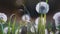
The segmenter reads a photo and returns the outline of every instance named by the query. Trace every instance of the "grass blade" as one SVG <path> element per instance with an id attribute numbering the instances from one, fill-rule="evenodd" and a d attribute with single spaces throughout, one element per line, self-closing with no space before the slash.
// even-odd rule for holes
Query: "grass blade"
<path id="1" fill-rule="evenodd" d="M 12 34 L 15 34 L 15 27 L 16 17 L 15 17 L 12 27 Z"/>
<path id="2" fill-rule="evenodd" d="M 2 30 L 2 34 L 4 34 L 3 29 L 3 23 L 4 21 L 0 19 L 1 24 L 0 22 Z"/>

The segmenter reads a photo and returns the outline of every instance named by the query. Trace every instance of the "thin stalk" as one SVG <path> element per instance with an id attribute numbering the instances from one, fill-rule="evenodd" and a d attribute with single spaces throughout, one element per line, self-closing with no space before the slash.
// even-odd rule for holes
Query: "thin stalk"
<path id="1" fill-rule="evenodd" d="M 27 28 L 27 34 L 29 34 L 28 27 Z"/>
<path id="2" fill-rule="evenodd" d="M 20 23 L 18 28 L 18 34 L 20 33 L 21 34 L 21 32 L 19 32 L 19 30 L 21 26 L 20 26 Z M 21 22 L 20 22 L 21 23 Z"/>
<path id="3" fill-rule="evenodd" d="M 55 34 L 54 31 L 53 34 Z"/>
<path id="4" fill-rule="evenodd" d="M 40 17 L 41 21 L 41 28 L 40 33 L 42 34 L 42 20 L 43 14 L 41 14 L 41 19 Z"/>
<path id="5" fill-rule="evenodd" d="M 37 34 L 39 34 L 39 31 L 41 26 L 40 21 L 42 20 L 38 19 L 40 20 L 38 23 L 38 30 Z"/>
<path id="6" fill-rule="evenodd" d="M 12 27 L 12 34 L 15 34 L 15 27 L 16 17 L 15 17 Z"/>
<path id="7" fill-rule="evenodd" d="M 43 14 L 41 14 L 41 16 L 39 20 L 38 29 L 38 34 L 42 34 L 42 20 Z"/>
<path id="8" fill-rule="evenodd" d="M 10 28 L 11 18 L 16 14 L 12 14 L 10 17 L 8 24 L 8 34 L 10 34 Z"/>
<path id="9" fill-rule="evenodd" d="M 2 34 L 4 34 L 3 29 L 3 24 L 1 24 L 2 32 Z"/>
<path id="10" fill-rule="evenodd" d="M 10 22 L 9 20 L 8 29 L 8 34 L 10 34 Z"/>
<path id="11" fill-rule="evenodd" d="M 48 3 L 48 0 L 46 0 L 46 3 Z"/>
<path id="12" fill-rule="evenodd" d="M 27 24 L 27 34 L 31 34 L 30 29 L 31 25 L 29 21 Z"/>
<path id="13" fill-rule="evenodd" d="M 43 26 L 43 14 L 41 14 L 41 32 L 40 30 L 41 34 L 45 34 L 45 22 Z"/>
<path id="14" fill-rule="evenodd" d="M 44 30 L 45 30 L 46 24 L 46 14 L 44 14 Z M 44 32 L 45 32 L 45 31 L 44 31 Z"/>
<path id="15" fill-rule="evenodd" d="M 20 25 L 18 28 L 18 32 L 17 33 L 19 34 L 20 32 L 19 33 Z"/>
<path id="16" fill-rule="evenodd" d="M 34 28 L 34 32 L 35 30 L 34 34 L 38 34 L 36 33 L 36 29 L 35 26 L 33 26 Z"/>

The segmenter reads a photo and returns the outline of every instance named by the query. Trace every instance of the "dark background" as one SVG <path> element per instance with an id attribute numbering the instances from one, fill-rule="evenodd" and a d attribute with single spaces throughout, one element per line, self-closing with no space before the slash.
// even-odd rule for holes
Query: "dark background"
<path id="1" fill-rule="evenodd" d="M 16 13 L 16 16 L 17 14 L 19 18 L 20 17 L 24 14 L 24 11 L 23 12 L 20 10 L 18 9 L 23 9 L 24 10 L 24 7 L 25 6 L 30 14 L 31 17 L 34 18 L 38 17 L 40 15 L 36 12 L 35 8 L 37 3 L 41 1 L 47 1 L 45 0 L 22 0 L 18 2 L 21 2 L 23 4 L 17 5 L 18 3 L 15 2 L 19 0 L 0 0 L 0 12 L 6 13 L 8 16 L 8 18 L 11 14 Z M 48 0 L 48 3 L 50 7 L 49 9 L 50 9 L 48 13 L 47 14 L 47 20 L 53 21 L 52 20 L 52 18 L 55 13 L 60 11 L 60 0 Z M 24 6 L 22 5 L 24 4 Z"/>

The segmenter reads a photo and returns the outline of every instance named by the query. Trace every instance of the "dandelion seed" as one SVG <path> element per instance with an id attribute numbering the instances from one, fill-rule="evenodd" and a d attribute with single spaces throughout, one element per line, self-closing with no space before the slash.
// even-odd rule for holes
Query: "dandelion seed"
<path id="1" fill-rule="evenodd" d="M 41 18 L 38 17 L 35 21 L 34 27 L 32 26 L 31 28 L 31 32 L 35 32 L 34 28 L 35 27 L 36 31 L 38 31 L 38 27 L 39 19 Z M 42 20 L 42 24 L 44 25 L 44 18 L 40 19 Z"/>
<path id="2" fill-rule="evenodd" d="M 55 34 L 59 34 L 59 30 L 58 32 L 57 30 Z"/>
<path id="3" fill-rule="evenodd" d="M 5 27 L 3 31 L 4 33 L 5 34 L 9 33 L 8 32 L 8 27 Z M 10 33 L 12 29 L 13 28 L 10 28 Z"/>
<path id="4" fill-rule="evenodd" d="M 58 13 L 54 14 L 53 18 L 55 21 L 56 29 L 60 29 L 57 27 L 60 26 L 60 12 L 56 12 Z"/>
<path id="5" fill-rule="evenodd" d="M 55 20 L 59 20 L 58 17 L 60 17 L 60 12 L 56 12 L 58 13 L 54 14 L 53 19 Z"/>
<path id="6" fill-rule="evenodd" d="M 46 28 L 45 30 L 45 34 L 48 34 L 48 30 Z"/>
<path id="7" fill-rule="evenodd" d="M 0 13 L 0 18 L 2 22 L 3 23 L 0 23 L 1 24 L 4 24 L 7 20 L 7 18 L 6 14 L 2 13 Z"/>
<path id="8" fill-rule="evenodd" d="M 45 14 L 48 13 L 49 9 L 49 5 L 45 2 L 39 2 L 36 6 L 36 11 L 39 13 Z"/>
<path id="9" fill-rule="evenodd" d="M 30 22 L 30 16 L 26 14 L 22 16 L 22 19 L 25 23 L 27 27 L 29 27 L 31 23 Z"/>
<path id="10" fill-rule="evenodd" d="M 35 20 L 35 24 L 38 25 L 40 18 L 39 17 Z M 44 18 L 41 19 L 43 26 L 44 24 Z"/>
<path id="11" fill-rule="evenodd" d="M 53 32 L 50 32 L 50 34 L 53 34 Z"/>
<path id="12" fill-rule="evenodd" d="M 15 33 L 16 34 L 21 33 L 22 29 L 17 29 Z"/>
<path id="13" fill-rule="evenodd" d="M 30 21 L 30 16 L 26 14 L 22 16 L 22 20 L 28 22 Z"/>
<path id="14" fill-rule="evenodd" d="M 34 26 L 32 26 L 30 30 L 31 30 L 32 33 L 36 32 L 35 31 Z"/>

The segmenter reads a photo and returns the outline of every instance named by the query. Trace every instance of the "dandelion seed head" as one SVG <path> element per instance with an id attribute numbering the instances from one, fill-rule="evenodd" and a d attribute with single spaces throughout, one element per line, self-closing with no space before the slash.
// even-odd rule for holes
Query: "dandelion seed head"
<path id="1" fill-rule="evenodd" d="M 7 21 L 7 17 L 6 14 L 3 13 L 0 13 L 0 19 L 3 20 L 3 22 L 6 22 Z M 2 23 L 3 25 L 4 23 Z M 0 23 L 1 24 L 1 23 Z"/>
<path id="2" fill-rule="evenodd" d="M 59 30 L 58 32 L 57 30 L 55 34 L 59 34 Z"/>
<path id="3" fill-rule="evenodd" d="M 45 34 L 48 34 L 48 30 L 46 28 L 45 30 Z"/>
<path id="4" fill-rule="evenodd" d="M 60 12 L 56 12 L 58 13 L 54 14 L 53 18 L 55 21 L 56 29 L 60 29 L 58 27 L 60 24 Z"/>
<path id="5" fill-rule="evenodd" d="M 38 31 L 38 24 L 39 24 L 40 19 L 42 20 L 42 24 L 44 25 L 44 18 L 42 18 L 42 19 L 38 17 L 38 18 L 37 17 L 35 21 L 34 27 L 33 26 L 31 27 L 31 32 L 35 32 L 35 30 L 34 29 L 36 29 L 36 31 Z M 36 27 L 34 28 L 34 27 Z"/>
<path id="6" fill-rule="evenodd" d="M 51 34 L 53 34 L 52 30 L 50 33 Z"/>
<path id="7" fill-rule="evenodd" d="M 30 22 L 30 16 L 26 14 L 22 16 L 22 20 L 28 22 Z"/>
<path id="8" fill-rule="evenodd" d="M 58 13 L 54 14 L 53 19 L 56 20 L 60 19 L 59 16 L 60 18 L 60 12 L 56 12 Z"/>
<path id="9" fill-rule="evenodd" d="M 45 2 L 39 2 L 36 6 L 36 10 L 38 13 L 42 13 L 43 14 L 48 13 L 49 9 L 49 5 Z"/>
<path id="10" fill-rule="evenodd" d="M 35 21 L 35 23 L 37 26 L 40 20 L 41 20 L 43 25 L 44 25 L 44 18 L 42 18 L 42 19 L 38 17 Z"/>
<path id="11" fill-rule="evenodd" d="M 8 32 L 8 27 L 5 27 L 3 31 L 5 34 L 9 33 Z M 9 28 L 11 32 L 12 29 L 13 28 Z"/>
<path id="12" fill-rule="evenodd" d="M 35 21 L 35 24 L 38 25 L 39 18 L 38 17 Z"/>
<path id="13" fill-rule="evenodd" d="M 19 29 L 17 29 L 15 32 L 15 34 L 20 33 L 21 33 L 22 29 L 17 30 Z"/>
<path id="14" fill-rule="evenodd" d="M 34 33 L 35 31 L 33 25 L 30 30 L 32 30 L 30 31 Z"/>

